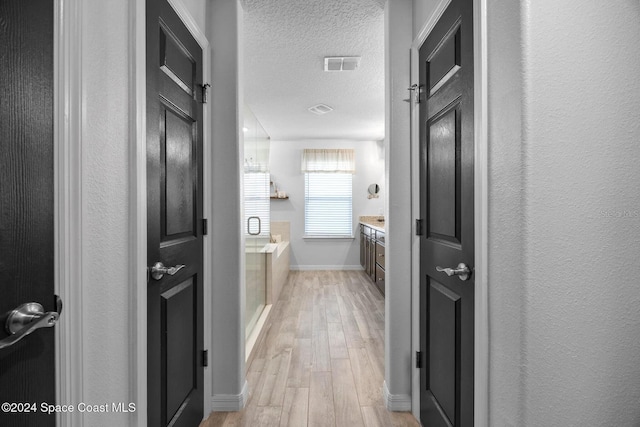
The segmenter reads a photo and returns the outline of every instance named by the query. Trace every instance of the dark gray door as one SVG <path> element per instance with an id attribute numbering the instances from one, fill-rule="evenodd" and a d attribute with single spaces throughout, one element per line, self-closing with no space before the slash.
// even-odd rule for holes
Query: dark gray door
<path id="1" fill-rule="evenodd" d="M 42 305 L 44 311 L 56 310 L 54 295 L 54 240 L 53 106 L 53 2 L 49 0 L 2 0 L 0 4 L 0 143 L 2 154 L 0 158 L 0 347 L 11 337 L 4 326 L 11 311 L 26 303 L 34 302 Z M 22 405 L 14 406 L 0 410 L 0 426 L 55 426 L 55 417 L 39 411 L 41 402 L 55 404 L 55 360 L 54 329 L 46 327 L 35 331 L 14 344 L 0 349 L 0 403 L 8 402 Z M 24 407 L 25 402 L 36 406 Z"/>
<path id="2" fill-rule="evenodd" d="M 166 0 L 147 0 L 147 143 L 148 261 L 150 269 L 161 262 L 166 268 L 163 275 L 151 273 L 148 283 L 148 425 L 153 426 L 198 426 L 203 417 L 203 252 L 202 214 L 203 210 L 202 173 L 202 106 L 201 102 L 202 68 L 202 50 Z"/>
<path id="3" fill-rule="evenodd" d="M 474 140 L 473 101 L 473 13 L 471 0 L 453 0 L 420 49 L 420 83 L 422 87 L 420 110 L 420 127 L 421 163 L 420 172 L 421 214 L 425 226 L 421 241 L 420 328 L 423 365 L 421 372 L 421 422 L 428 427 L 473 425 L 474 350 Z M 465 265 L 471 274 L 465 275 Z"/>

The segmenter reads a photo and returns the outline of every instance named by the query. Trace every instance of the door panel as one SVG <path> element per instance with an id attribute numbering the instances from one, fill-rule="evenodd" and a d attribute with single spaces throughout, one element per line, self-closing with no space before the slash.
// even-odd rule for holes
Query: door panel
<path id="1" fill-rule="evenodd" d="M 456 23 L 431 54 L 427 60 L 429 69 L 428 74 L 429 83 L 428 90 L 428 96 L 434 95 L 436 91 L 448 83 L 461 67 L 461 56 L 460 20 Z"/>
<path id="2" fill-rule="evenodd" d="M 192 172 L 194 168 L 193 160 L 194 130 L 194 123 L 191 118 L 182 116 L 163 105 L 161 113 L 161 133 L 160 137 L 162 145 L 161 156 L 161 164 L 165 165 L 161 182 L 163 209 L 161 210 L 165 226 L 164 241 L 171 240 L 181 235 L 195 235 L 195 221 L 194 215 L 196 208 L 195 203 L 196 199 L 193 193 L 193 179 Z"/>
<path id="3" fill-rule="evenodd" d="M 22 304 L 33 302 L 41 303 L 45 312 L 56 310 L 54 294 L 54 217 L 53 122 L 53 20 L 54 4 L 48 0 L 5 0 L 0 3 L 0 94 L 0 142 L 2 149 L 0 163 L 0 341 L 10 335 L 5 330 L 5 322 L 10 312 Z M 39 405 L 43 402 L 55 405 L 55 345 L 53 328 L 38 329 L 11 346 L 0 349 L 0 402 L 35 403 L 39 406 L 35 412 L 9 413 L 0 410 L 0 426 L 55 426 L 55 416 L 40 412 Z"/>
<path id="4" fill-rule="evenodd" d="M 147 285 L 148 305 L 148 424 L 155 426 L 197 426 L 203 418 L 203 239 L 201 223 L 203 209 L 202 176 L 202 106 L 197 98 L 202 82 L 202 50 L 166 0 L 147 0 L 147 190 L 148 262 L 151 268 L 158 261 L 166 267 L 176 267 L 175 271 L 167 272 L 161 277 L 151 277 Z"/>
<path id="5" fill-rule="evenodd" d="M 197 340 L 193 314 L 197 309 L 197 303 L 194 290 L 194 279 L 190 278 L 162 294 L 162 322 L 165 339 L 162 353 L 167 355 L 166 359 L 167 381 L 167 400 L 166 419 L 171 419 L 182 404 L 197 387 L 196 369 L 194 369 L 193 361 L 195 357 L 195 345 Z"/>
<path id="6" fill-rule="evenodd" d="M 428 203 L 427 238 L 445 240 L 459 245 L 461 240 L 460 208 L 461 204 L 460 199 L 460 106 L 457 102 L 428 122 L 427 126 L 429 130 L 428 145 L 427 181 L 429 185 L 427 197 L 435 203 Z"/>
<path id="7" fill-rule="evenodd" d="M 424 88 L 420 108 L 420 145 L 421 149 L 420 186 L 421 217 L 425 220 L 426 229 L 421 241 L 420 328 L 420 347 L 425 363 L 421 372 L 421 422 L 431 427 L 448 426 L 468 427 L 473 425 L 474 281 L 474 200 L 473 49 L 472 0 L 452 0 L 442 16 L 420 49 L 420 86 Z M 447 273 L 444 268 L 456 269 L 463 262 L 471 271 L 471 276 L 464 280 L 452 270 Z"/>
<path id="8" fill-rule="evenodd" d="M 437 402 L 453 425 L 458 417 L 455 412 L 459 409 L 459 391 L 456 387 L 459 381 L 459 360 L 460 296 L 441 284 L 432 279 L 429 284 L 428 293 L 429 304 L 428 309 L 432 320 L 429 325 L 429 346 L 431 350 L 429 354 L 429 367 L 430 389 L 432 396 Z"/>

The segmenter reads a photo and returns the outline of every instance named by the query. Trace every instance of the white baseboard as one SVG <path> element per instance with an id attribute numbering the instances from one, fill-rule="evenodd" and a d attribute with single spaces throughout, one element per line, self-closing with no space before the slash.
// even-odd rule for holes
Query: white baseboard
<path id="1" fill-rule="evenodd" d="M 386 380 L 383 384 L 383 399 L 385 403 L 386 408 L 390 411 L 396 412 L 400 412 L 411 411 L 411 395 L 399 395 L 401 394 L 394 395 L 389 392 L 386 382 Z"/>
<path id="2" fill-rule="evenodd" d="M 363 270 L 363 267 L 359 265 L 291 265 L 289 270 L 296 271 L 304 271 L 327 270 L 345 270 L 343 271 L 350 270 L 348 271 L 355 270 Z"/>
<path id="3" fill-rule="evenodd" d="M 211 401 L 211 410 L 214 412 L 222 412 L 239 411 L 243 409 L 248 399 L 248 383 L 245 381 L 244 385 L 240 394 L 234 395 L 224 395 L 226 394 L 213 395 Z"/>

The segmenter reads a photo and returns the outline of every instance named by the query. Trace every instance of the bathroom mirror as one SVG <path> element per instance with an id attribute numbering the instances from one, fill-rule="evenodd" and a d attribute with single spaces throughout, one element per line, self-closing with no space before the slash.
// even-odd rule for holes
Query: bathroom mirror
<path id="1" fill-rule="evenodd" d="M 368 188 L 368 192 L 369 194 L 368 198 L 377 198 L 379 193 L 380 189 L 379 185 L 374 183 L 375 184 L 371 184 Z"/>

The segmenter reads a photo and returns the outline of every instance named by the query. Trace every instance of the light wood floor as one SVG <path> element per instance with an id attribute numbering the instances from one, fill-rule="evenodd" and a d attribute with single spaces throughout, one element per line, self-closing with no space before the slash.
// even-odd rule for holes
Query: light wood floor
<path id="1" fill-rule="evenodd" d="M 248 370 L 247 379 L 251 395 L 244 410 L 239 412 L 215 412 L 199 427 L 238 426 L 289 426 L 380 427 L 420 426 L 410 413 L 388 412 L 384 406 L 381 389 L 384 375 L 384 298 L 361 271 L 292 271 L 278 301 L 273 308 L 267 331 Z"/>

